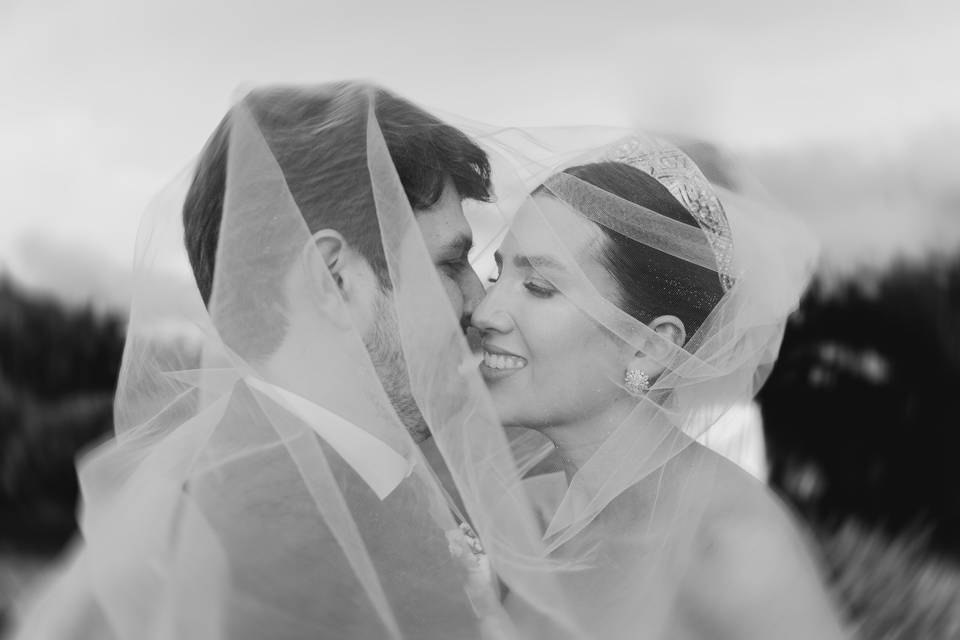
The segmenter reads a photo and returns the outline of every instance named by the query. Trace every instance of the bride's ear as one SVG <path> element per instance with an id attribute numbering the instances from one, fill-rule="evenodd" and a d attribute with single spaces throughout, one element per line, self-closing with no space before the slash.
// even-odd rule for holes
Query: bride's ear
<path id="1" fill-rule="evenodd" d="M 657 336 L 648 336 L 643 340 L 642 348 L 634 353 L 627 368 L 641 371 L 651 380 L 659 376 L 664 370 L 675 348 L 683 346 L 687 338 L 684 323 L 678 317 L 670 315 L 663 315 L 656 318 L 647 325 Z"/>
<path id="2" fill-rule="evenodd" d="M 653 348 L 662 350 L 664 353 L 657 355 L 667 356 L 674 346 L 683 346 L 686 341 L 686 332 L 684 324 L 678 317 L 671 315 L 664 315 L 656 318 L 647 325 L 663 340 L 650 340 L 658 344 Z"/>

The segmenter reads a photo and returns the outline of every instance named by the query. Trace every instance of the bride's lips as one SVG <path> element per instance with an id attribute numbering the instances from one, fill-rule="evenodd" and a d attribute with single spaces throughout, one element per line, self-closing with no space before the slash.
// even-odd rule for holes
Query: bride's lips
<path id="1" fill-rule="evenodd" d="M 482 353 L 483 359 L 480 365 L 480 370 L 485 379 L 492 380 L 503 378 L 509 376 L 526 367 L 527 363 L 526 359 L 494 345 L 484 342 L 482 346 Z"/>

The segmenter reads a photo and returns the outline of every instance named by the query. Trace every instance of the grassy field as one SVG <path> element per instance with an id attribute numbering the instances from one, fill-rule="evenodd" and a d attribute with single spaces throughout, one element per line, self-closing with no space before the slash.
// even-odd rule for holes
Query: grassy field
<path id="1" fill-rule="evenodd" d="M 924 535 L 904 535 L 893 539 L 849 522 L 832 533 L 823 533 L 819 536 L 832 587 L 848 618 L 863 640 L 960 640 L 960 564 L 949 559 L 932 555 L 926 550 Z"/>

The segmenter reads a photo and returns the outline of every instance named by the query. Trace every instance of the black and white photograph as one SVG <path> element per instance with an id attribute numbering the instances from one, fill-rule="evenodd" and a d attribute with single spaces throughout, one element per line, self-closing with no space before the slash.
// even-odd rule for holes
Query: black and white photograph
<path id="1" fill-rule="evenodd" d="M 850 2 L 489 0 L 485 3 L 356 1 L 0 0 L 0 638 L 7 640 L 455 640 L 960 640 L 960 81 L 960 4 L 942 0 Z"/>

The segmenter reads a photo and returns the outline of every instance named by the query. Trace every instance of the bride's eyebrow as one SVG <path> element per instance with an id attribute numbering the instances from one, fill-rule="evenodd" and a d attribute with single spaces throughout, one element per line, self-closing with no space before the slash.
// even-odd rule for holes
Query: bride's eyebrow
<path id="1" fill-rule="evenodd" d="M 566 270 L 563 264 L 555 258 L 545 255 L 526 256 L 520 255 L 515 255 L 512 261 L 514 265 L 519 268 L 550 269 L 560 271 Z"/>

